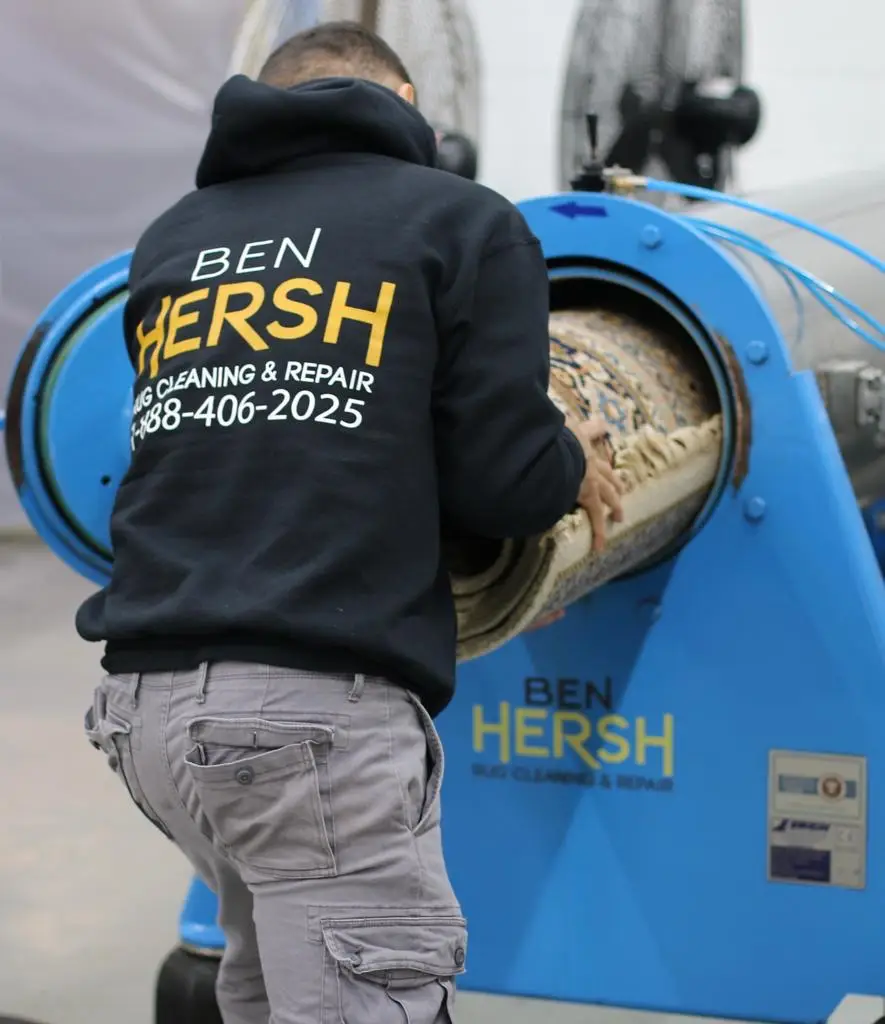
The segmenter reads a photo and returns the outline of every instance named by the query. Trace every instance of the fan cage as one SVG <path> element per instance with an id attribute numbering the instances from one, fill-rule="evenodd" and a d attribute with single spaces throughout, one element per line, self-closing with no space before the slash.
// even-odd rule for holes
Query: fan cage
<path id="1" fill-rule="evenodd" d="M 743 71 L 743 13 L 741 0 L 584 0 L 577 15 L 563 88 L 560 124 L 560 182 L 565 189 L 588 157 L 585 114 L 592 112 L 598 115 L 599 151 L 607 154 L 621 131 L 619 103 L 628 82 L 642 103 L 661 103 L 665 109 L 674 105 L 684 82 L 724 78 L 740 83 Z M 658 164 L 633 171 L 668 177 L 667 169 Z"/>

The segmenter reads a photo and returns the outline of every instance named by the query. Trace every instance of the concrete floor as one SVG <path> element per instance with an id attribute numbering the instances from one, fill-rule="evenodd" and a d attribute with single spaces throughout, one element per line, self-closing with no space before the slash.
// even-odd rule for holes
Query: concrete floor
<path id="1" fill-rule="evenodd" d="M 40 546 L 2 543 L 0 547 L 0 626 L 2 661 L 0 684 L 0 750 L 5 752 L 7 768 L 0 785 L 3 826 L 0 830 L 0 1013 L 17 1014 L 48 1024 L 148 1024 L 151 1018 L 153 974 L 160 960 L 174 943 L 178 908 L 188 880 L 188 868 L 172 847 L 132 814 L 122 790 L 82 738 L 82 718 L 98 673 L 98 651 L 76 638 L 72 623 L 73 610 L 91 589 Z"/>
<path id="2" fill-rule="evenodd" d="M 0 746 L 6 765 L 0 785 L 0 1012 L 47 1024 L 152 1024 L 154 975 L 161 960 L 175 943 L 177 916 L 189 879 L 189 868 L 173 848 L 129 806 L 124 793 L 82 736 L 82 717 L 99 674 L 98 649 L 79 641 L 73 630 L 73 611 L 91 589 L 36 542 L 0 542 Z M 464 995 L 460 996 L 458 1024 L 618 1024 L 671 1024 L 657 1015 Z M 862 1012 L 840 1016 L 839 1024 L 869 1024 L 880 1015 L 865 1007 Z"/>

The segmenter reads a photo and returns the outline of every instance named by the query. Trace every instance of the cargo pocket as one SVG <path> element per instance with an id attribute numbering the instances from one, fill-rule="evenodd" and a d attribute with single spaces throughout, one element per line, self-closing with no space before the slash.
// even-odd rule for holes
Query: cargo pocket
<path id="1" fill-rule="evenodd" d="M 131 735 L 133 726 L 121 717 L 114 715 L 112 710 L 108 707 L 104 693 L 100 689 L 96 695 L 95 704 L 86 711 L 84 726 L 87 739 L 93 747 L 105 754 L 110 767 L 123 783 L 132 801 L 148 821 L 153 825 L 168 839 L 172 839 L 171 834 L 150 807 L 141 788 L 133 761 Z"/>
<path id="2" fill-rule="evenodd" d="M 311 723 L 277 722 L 254 718 L 205 717 L 191 721 L 188 732 L 194 745 L 185 759 L 199 796 L 203 813 L 218 843 L 230 858 L 242 867 L 244 880 L 329 878 L 336 874 L 329 760 L 334 736 L 333 727 Z"/>
<path id="3" fill-rule="evenodd" d="M 417 837 L 440 825 L 441 813 L 441 792 L 444 776 L 444 752 L 441 739 L 430 715 L 418 698 L 409 692 L 408 696 L 413 704 L 426 737 L 428 766 L 427 781 L 423 803 L 417 822 L 411 832 Z"/>
<path id="4" fill-rule="evenodd" d="M 467 934 L 465 920 L 458 916 L 431 916 L 417 912 L 397 917 L 322 920 L 323 939 L 331 961 L 324 997 L 324 1024 L 424 1024 L 451 1024 L 454 1005 L 455 977 L 465 971 Z"/>

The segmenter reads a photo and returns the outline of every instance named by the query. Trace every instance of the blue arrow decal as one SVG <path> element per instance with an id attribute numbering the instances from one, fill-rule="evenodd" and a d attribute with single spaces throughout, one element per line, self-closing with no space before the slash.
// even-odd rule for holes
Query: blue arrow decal
<path id="1" fill-rule="evenodd" d="M 551 207 L 552 211 L 568 218 L 572 220 L 578 217 L 607 217 L 607 211 L 605 207 L 601 205 L 585 205 L 575 201 L 569 201 L 567 202 L 558 204 Z"/>

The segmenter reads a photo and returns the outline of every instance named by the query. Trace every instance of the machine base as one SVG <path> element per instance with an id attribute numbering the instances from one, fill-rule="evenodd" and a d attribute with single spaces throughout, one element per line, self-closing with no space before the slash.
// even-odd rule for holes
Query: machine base
<path id="1" fill-rule="evenodd" d="M 156 1024 L 223 1024 L 215 996 L 215 986 L 219 963 L 217 958 L 200 955 L 178 947 L 170 953 L 161 966 L 156 986 L 155 1019 Z"/>

